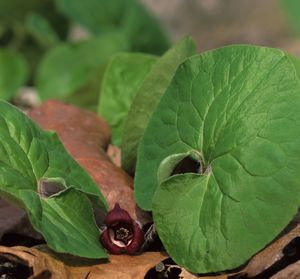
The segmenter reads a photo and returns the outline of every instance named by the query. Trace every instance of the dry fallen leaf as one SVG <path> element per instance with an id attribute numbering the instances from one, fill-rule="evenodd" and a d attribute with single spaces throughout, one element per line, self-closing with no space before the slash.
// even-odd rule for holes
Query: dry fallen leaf
<path id="1" fill-rule="evenodd" d="M 181 279 L 193 279 L 198 278 L 197 276 L 191 273 L 184 269 L 183 269 L 180 274 L 181 275 L 179 275 Z"/>
<path id="2" fill-rule="evenodd" d="M 110 138 L 110 130 L 104 120 L 99 117 L 94 113 L 85 111 L 70 105 L 64 104 L 60 102 L 50 100 L 29 112 L 29 116 L 38 123 L 40 127 L 46 130 L 55 130 L 66 148 L 78 163 L 90 174 L 101 189 L 107 200 L 111 209 L 117 201 L 120 206 L 128 211 L 134 219 L 138 220 L 144 224 L 150 221 L 146 213 L 137 208 L 133 196 L 133 180 L 128 174 L 119 167 L 114 164 L 106 153 Z"/>
<path id="3" fill-rule="evenodd" d="M 300 277 L 300 261 L 297 262 L 293 264 L 288 266 L 288 267 L 272 276 L 271 279 L 299 279 Z"/>
<path id="4" fill-rule="evenodd" d="M 110 144 L 108 147 L 107 153 L 110 158 L 115 165 L 119 167 L 121 167 L 121 151 L 119 147 L 115 146 Z"/>
<path id="5" fill-rule="evenodd" d="M 110 263 L 105 265 L 100 265 L 96 266 L 92 269 L 90 274 L 89 279 L 103 278 L 110 279 L 116 278 L 129 279 L 134 278 L 139 279 L 137 278 L 142 278 L 146 275 L 147 271 L 167 257 L 165 254 L 158 252 L 148 252 L 142 254 L 138 256 L 130 256 L 126 255 L 120 256 L 110 256 Z"/>
<path id="6" fill-rule="evenodd" d="M 194 278 L 209 279 L 226 279 L 229 277 L 226 275 L 217 275 L 215 276 L 202 276 L 198 277 L 200 276 L 196 277 L 184 277 L 181 279 L 189 279 Z M 184 275 L 186 276 L 188 275 L 185 275 L 185 272 Z"/>
<path id="7" fill-rule="evenodd" d="M 135 256 L 122 255 L 118 256 L 111 254 L 109 262 L 93 264 L 87 265 L 89 263 L 84 260 L 65 255 L 56 254 L 48 249 L 45 245 L 37 249 L 24 247 L 13 247 L 11 248 L 0 246 L 0 257 L 4 257 L 10 259 L 16 257 L 23 261 L 32 269 L 33 273 L 32 279 L 37 278 L 41 274 L 50 274 L 51 277 L 46 277 L 53 279 L 61 279 L 65 278 L 72 279 L 84 278 L 93 279 L 143 279 L 148 270 L 160 262 L 167 257 L 165 254 L 158 252 L 150 252 Z"/>
<path id="8" fill-rule="evenodd" d="M 182 279 L 194 279 L 198 278 L 203 279 L 226 279 L 228 278 L 227 275 L 223 275 L 209 276 L 198 276 L 187 271 L 188 270 L 182 269 L 181 273 L 179 274 L 179 278 Z"/>
<path id="9" fill-rule="evenodd" d="M 63 142 L 65 146 L 72 155 L 77 158 L 92 158 L 99 159 L 103 155 L 105 158 L 107 149 L 110 139 L 110 130 L 106 122 L 95 114 L 94 113 L 82 110 L 71 105 L 67 105 L 57 101 L 49 100 L 38 107 L 30 111 L 27 115 L 39 124 L 39 126 L 46 130 L 55 130 Z"/>

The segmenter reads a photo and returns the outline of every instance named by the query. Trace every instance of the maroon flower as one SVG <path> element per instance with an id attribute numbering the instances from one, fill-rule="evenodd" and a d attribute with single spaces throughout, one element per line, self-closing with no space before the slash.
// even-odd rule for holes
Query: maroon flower
<path id="1" fill-rule="evenodd" d="M 121 253 L 133 254 L 137 252 L 140 248 L 144 241 L 144 234 L 141 228 L 137 222 L 131 218 L 129 214 L 126 210 L 122 209 L 117 202 L 114 207 L 107 215 L 104 221 L 107 227 L 102 233 L 100 238 L 103 245 L 110 253 L 115 254 L 123 254 Z"/>

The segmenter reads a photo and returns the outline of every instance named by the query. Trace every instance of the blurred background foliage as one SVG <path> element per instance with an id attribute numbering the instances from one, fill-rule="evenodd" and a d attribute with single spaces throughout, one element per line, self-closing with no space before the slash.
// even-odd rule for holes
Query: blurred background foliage
<path id="1" fill-rule="evenodd" d="M 174 0 L 170 1 L 150 0 L 31 0 L 0 0 L 0 98 L 17 103 L 25 88 L 34 88 L 38 100 L 42 101 L 52 98 L 75 104 L 84 108 L 96 111 L 102 82 L 107 66 L 118 53 L 143 53 L 161 56 L 170 47 L 171 43 L 187 34 L 193 37 L 200 51 L 235 43 L 249 43 L 282 48 L 300 55 L 300 44 L 296 36 L 300 37 L 300 0 L 226 0 Z M 134 65 L 126 60 L 126 65 Z M 125 66 L 119 66 L 125 71 Z M 138 56 L 132 55 L 136 60 Z"/>
<path id="2" fill-rule="evenodd" d="M 139 1 L 131 0 L 89 0 L 85 1 L 77 0 L 30 0 L 26 1 L 20 0 L 1 0 L 0 6 L 0 98 L 8 100 L 13 99 L 22 85 L 35 86 L 40 100 L 53 98 L 67 101 L 92 110 L 96 110 L 102 74 L 109 59 L 118 52 L 142 52 L 160 55 L 166 51 L 170 45 L 167 36 L 158 22 Z"/>

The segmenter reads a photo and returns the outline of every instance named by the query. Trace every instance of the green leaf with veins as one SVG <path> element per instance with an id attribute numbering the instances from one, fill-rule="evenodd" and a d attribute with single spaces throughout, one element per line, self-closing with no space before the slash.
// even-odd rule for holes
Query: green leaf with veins
<path id="1" fill-rule="evenodd" d="M 296 56 L 292 54 L 287 53 L 287 55 L 290 59 L 294 66 L 299 79 L 300 79 L 300 59 Z"/>
<path id="2" fill-rule="evenodd" d="M 107 212 L 107 204 L 97 185 L 90 177 L 72 158 L 65 149 L 55 133 L 42 131 L 37 125 L 20 111 L 7 103 L 0 100 L 0 191 L 3 196 L 21 205 L 27 210 L 31 222 L 36 230 L 43 234 L 49 246 L 57 251 L 89 258 L 102 258 L 107 256 L 99 241 L 99 232 L 93 216 L 93 210 Z M 50 190 L 50 195 L 45 193 Z M 55 188 L 57 193 L 53 192 Z"/>
<path id="3" fill-rule="evenodd" d="M 42 60 L 38 69 L 36 81 L 37 90 L 42 100 L 53 98 L 63 100 L 67 99 L 72 101 L 72 95 L 79 91 L 82 88 L 86 86 L 96 78 L 98 82 L 101 78 L 99 73 L 105 64 L 110 58 L 114 54 L 119 51 L 127 50 L 128 45 L 124 37 L 118 33 L 111 33 L 105 35 L 87 40 L 87 41 L 67 43 L 61 44 L 49 51 Z M 97 85 L 91 89 L 92 92 L 82 92 L 82 94 L 92 94 L 95 92 L 99 93 L 99 82 Z M 97 98 L 95 98 L 94 103 L 97 103 Z"/>
<path id="4" fill-rule="evenodd" d="M 167 251 L 176 263 L 196 273 L 202 273 L 233 269 L 241 265 L 275 238 L 291 220 L 297 212 L 300 202 L 300 144 L 300 85 L 294 66 L 284 52 L 274 49 L 243 45 L 245 46 L 231 46 L 207 52 L 190 58 L 180 65 L 169 87 L 154 113 L 142 139 L 139 151 L 135 181 L 135 196 L 139 206 L 147 210 L 152 210 L 155 223 L 160 237 Z M 193 173 L 188 171 L 181 174 L 174 174 L 174 170 L 182 158 L 187 156 L 197 161 L 202 165 L 199 172 Z"/>
<path id="5" fill-rule="evenodd" d="M 100 1 L 96 0 L 88 0 L 84 1 L 78 0 L 56 0 L 56 3 L 59 10 L 73 21 L 83 26 L 93 33 L 97 35 L 118 30 L 124 34 L 130 43 L 131 49 L 132 51 L 136 51 L 157 54 L 162 54 L 169 46 L 168 38 L 157 21 L 143 6 L 138 0 L 104 0 Z"/>
<path id="6" fill-rule="evenodd" d="M 124 120 L 126 117 L 133 99 L 140 85 L 149 71 L 150 71 L 157 60 L 156 56 L 138 53 L 121 53 L 123 54 L 118 54 L 112 58 L 108 66 L 103 79 L 100 96 L 100 101 L 98 109 L 98 113 L 106 119 L 112 130 L 112 143 L 115 145 L 120 146 L 121 142 L 121 137 Z"/>
<path id="7" fill-rule="evenodd" d="M 26 61 L 21 54 L 16 53 L 5 49 L 0 49 L 0 99 L 8 100 L 15 96 L 19 88 L 24 85 L 27 79 L 28 75 L 28 66 Z"/>
<path id="8" fill-rule="evenodd" d="M 106 253 L 102 247 L 99 240 L 99 230 L 95 224 L 92 207 L 92 204 L 87 195 L 79 191 L 72 187 L 70 187 L 58 194 L 52 196 L 47 199 L 41 198 L 34 191 L 22 191 L 22 197 L 25 202 L 32 205 L 27 211 L 34 226 L 38 231 L 42 232 L 48 245 L 51 243 L 51 248 L 58 252 L 65 253 L 71 251 L 72 254 L 88 258 L 107 258 Z M 67 247 L 67 250 L 63 247 Z"/>
<path id="9" fill-rule="evenodd" d="M 127 117 L 125 121 L 122 136 L 122 167 L 128 172 L 133 173 L 135 168 L 138 145 L 151 116 L 157 105 L 161 97 L 164 93 L 168 86 L 176 71 L 178 66 L 187 58 L 196 53 L 196 47 L 193 41 L 190 37 L 185 37 L 176 44 L 167 52 L 163 55 L 144 79 L 138 90 L 131 106 Z"/>

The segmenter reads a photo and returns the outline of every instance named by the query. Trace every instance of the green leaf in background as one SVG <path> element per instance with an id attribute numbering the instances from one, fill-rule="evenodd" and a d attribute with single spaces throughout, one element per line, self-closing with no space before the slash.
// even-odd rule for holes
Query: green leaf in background
<path id="1" fill-rule="evenodd" d="M 300 7 L 300 1 L 296 0 L 281 0 L 282 5 L 293 28 L 298 35 L 299 37 L 300 35 L 300 19 L 299 15 Z"/>
<path id="2" fill-rule="evenodd" d="M 76 106 L 79 107 L 95 112 L 97 111 L 100 87 L 101 87 L 102 81 L 107 64 L 108 63 L 104 63 L 104 64 L 99 66 L 92 75 L 90 80 L 85 84 L 81 87 L 79 89 L 75 90 L 73 94 L 66 97 L 64 100 L 67 103 L 71 103 Z"/>
<path id="3" fill-rule="evenodd" d="M 68 28 L 68 23 L 64 17 L 60 15 L 57 11 L 53 0 L 45 0 L 41 1 L 37 0 L 29 0 L 25 1 L 21 0 L 12 0 L 8 1 L 0 1 L 0 25 L 10 29 L 13 25 L 18 24 L 22 29 L 22 25 L 24 25 L 24 22 L 29 15 L 33 13 L 38 15 L 44 18 L 54 29 L 56 33 L 58 33 L 60 38 L 64 38 L 67 34 Z M 45 23 L 42 24 L 45 25 Z"/>
<path id="4" fill-rule="evenodd" d="M 47 20 L 47 19 L 40 15 L 35 13 L 31 13 L 26 17 L 25 22 L 25 27 L 30 34 L 36 39 L 39 44 L 45 48 L 53 46 L 59 42 L 59 38 L 58 36 L 52 27 Z"/>
<path id="5" fill-rule="evenodd" d="M 27 63 L 21 54 L 16 53 L 5 49 L 0 49 L 0 99 L 9 100 L 14 97 L 18 89 L 26 83 L 28 75 L 28 67 Z"/>
<path id="6" fill-rule="evenodd" d="M 69 23 L 63 15 L 58 14 L 53 0 L 45 0 L 41 1 L 37 0 L 30 0 L 26 1 L 20 0 L 13 0 L 9 1 L 0 1 L 0 47 L 4 47 L 15 51 L 21 53 L 29 63 L 29 83 L 32 84 L 33 76 L 35 75 L 36 67 L 46 48 L 53 46 L 55 37 L 62 39 L 66 38 L 69 28 Z"/>
<path id="7" fill-rule="evenodd" d="M 106 257 L 105 252 L 98 240 L 100 234 L 93 216 L 93 209 L 102 212 L 107 210 L 107 204 L 97 185 L 90 177 L 72 158 L 65 149 L 55 133 L 42 131 L 37 125 L 20 111 L 7 103 L 0 100 L 0 191 L 3 196 L 23 206 L 27 211 L 34 228 L 44 236 L 49 246 L 57 251 L 89 258 L 99 258 Z M 51 186 L 58 189 L 55 194 L 45 195 L 45 188 Z"/>
<path id="8" fill-rule="evenodd" d="M 166 90 L 178 67 L 183 61 L 196 52 L 196 47 L 193 41 L 190 37 L 185 37 L 176 44 L 167 52 L 160 59 L 146 76 L 138 90 L 131 106 L 127 117 L 124 123 L 124 127 L 122 137 L 122 166 L 127 172 L 132 173 L 134 172 L 136 161 L 138 145 L 141 138 L 153 112 L 159 102 L 160 99 Z"/>
<path id="9" fill-rule="evenodd" d="M 279 50 L 245 45 L 246 46 L 231 46 L 207 52 L 190 58 L 181 65 L 153 115 L 142 139 L 139 151 L 135 181 L 135 197 L 140 207 L 153 211 L 154 220 L 160 237 L 166 249 L 175 262 L 193 272 L 202 273 L 233 269 L 241 265 L 276 237 L 286 226 L 297 212 L 300 202 L 300 144 L 300 85 L 294 67 L 285 53 Z M 179 172 L 178 167 L 184 156 L 198 163 L 198 170 Z"/>
<path id="10" fill-rule="evenodd" d="M 36 84 L 39 95 L 42 100 L 53 98 L 63 100 L 67 98 L 72 102 L 72 95 L 82 88 L 86 86 L 91 82 L 95 82 L 97 84 L 88 91 L 82 92 L 82 94 L 97 96 L 93 101 L 96 107 L 97 105 L 101 77 L 100 73 L 103 71 L 103 67 L 112 55 L 119 51 L 123 51 L 128 49 L 128 45 L 124 37 L 120 34 L 112 33 L 100 37 L 92 38 L 86 41 L 74 43 L 67 43 L 61 44 L 49 51 L 42 60 L 39 66 L 36 80 Z"/>
<path id="11" fill-rule="evenodd" d="M 0 1 L 0 24 L 10 26 L 13 22 L 17 21 L 21 21 L 25 19 L 27 13 L 31 12 L 34 10 L 38 10 L 43 9 L 43 5 L 44 7 L 46 2 L 47 3 L 52 2 L 48 0 L 44 1 L 34 0 L 21 1 L 23 0 L 12 0 L 8 1 Z"/>
<path id="12" fill-rule="evenodd" d="M 133 99 L 140 85 L 149 71 L 150 71 L 157 60 L 156 56 L 138 53 L 121 53 L 123 54 L 118 54 L 112 58 L 106 70 L 102 83 L 98 113 L 106 119 L 112 130 L 112 143 L 115 145 L 120 146 L 121 142 L 121 137 L 124 120 L 126 117 Z"/>
<path id="13" fill-rule="evenodd" d="M 113 31 L 121 31 L 128 37 L 133 51 L 137 51 L 157 54 L 161 54 L 169 48 L 169 43 L 165 33 L 152 15 L 136 0 L 104 0 L 100 1 L 96 0 L 88 0 L 84 1 L 78 0 L 56 0 L 57 6 L 59 10 L 73 21 L 83 26 L 93 33 L 97 35 Z"/>

